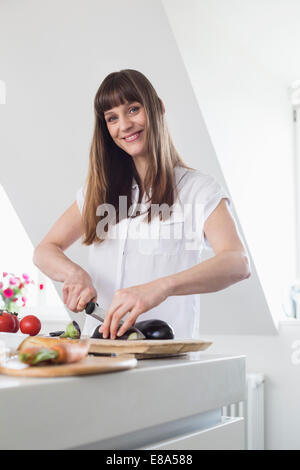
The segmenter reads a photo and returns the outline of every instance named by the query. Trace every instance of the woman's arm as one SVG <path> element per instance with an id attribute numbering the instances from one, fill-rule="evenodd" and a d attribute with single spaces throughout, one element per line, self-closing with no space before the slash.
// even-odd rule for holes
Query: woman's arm
<path id="1" fill-rule="evenodd" d="M 205 222 L 204 228 L 204 232 L 215 254 L 215 256 L 191 268 L 176 274 L 163 278 L 168 284 L 167 290 L 169 295 L 183 295 L 214 292 L 225 288 L 235 283 L 250 277 L 251 273 L 250 271 L 249 260 L 246 249 L 240 237 L 234 220 L 228 208 L 226 200 L 223 199 Z"/>
<path id="2" fill-rule="evenodd" d="M 172 275 L 161 278 L 148 283 L 118 290 L 115 294 L 111 305 L 105 316 L 105 321 L 100 330 L 105 338 L 110 336 L 112 339 L 125 333 L 129 327 L 133 325 L 139 315 L 158 305 L 170 296 L 196 294 L 212 292 L 223 289 L 250 276 L 250 270 L 248 256 L 240 237 L 234 220 L 228 208 L 226 200 L 224 198 L 207 219 L 204 226 L 204 233 L 215 253 L 215 256 L 191 268 Z M 117 330 L 121 318 L 130 312 L 121 328 Z"/>
<path id="3" fill-rule="evenodd" d="M 82 236 L 82 225 L 81 214 L 75 201 L 61 216 L 55 223 L 48 233 L 37 246 L 34 251 L 33 260 L 34 264 L 45 274 L 54 280 L 63 282 L 63 301 L 70 310 L 74 312 L 78 312 L 84 309 L 87 302 L 97 299 L 97 293 L 93 285 L 92 280 L 88 273 L 77 264 L 70 260 L 63 252 L 77 240 Z"/>

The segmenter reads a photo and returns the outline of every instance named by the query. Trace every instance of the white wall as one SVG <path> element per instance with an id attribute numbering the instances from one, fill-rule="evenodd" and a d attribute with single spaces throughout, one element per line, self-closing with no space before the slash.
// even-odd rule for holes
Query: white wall
<path id="1" fill-rule="evenodd" d="M 162 0 L 175 37 L 227 183 L 229 187 L 271 311 L 275 319 L 280 317 L 285 293 L 295 274 L 295 240 L 292 159 L 292 115 L 287 93 L 289 72 L 282 72 L 281 65 L 288 67 L 287 55 L 292 61 L 289 70 L 297 71 L 294 62 L 300 59 L 297 48 L 300 38 L 299 29 L 293 30 L 295 16 L 299 18 L 300 8 L 294 1 L 251 0 L 208 0 L 190 0 L 188 9 L 181 0 Z M 288 43 L 282 31 L 292 33 Z M 281 17 L 286 21 L 278 32 Z M 279 43 L 281 47 L 279 55 L 274 52 Z M 291 57 L 290 45 L 295 56 Z M 284 58 L 281 64 L 281 54 Z"/>
<path id="2" fill-rule="evenodd" d="M 134 68 L 141 71 L 150 79 L 165 103 L 168 123 L 178 149 L 188 164 L 214 175 L 224 184 L 223 177 L 192 88 L 160 1 L 154 0 L 148 2 L 116 0 L 112 3 L 96 0 L 55 0 L 51 1 L 27 0 L 22 2 L 13 0 L 0 3 L 0 36 L 1 78 L 7 82 L 7 105 L 0 107 L 0 139 L 1 157 L 5 163 L 2 168 L 1 181 L 19 215 L 34 245 L 38 243 L 57 218 L 74 200 L 76 190 L 83 182 L 87 168 L 89 147 L 93 128 L 93 98 L 103 78 L 110 72 L 124 68 Z M 206 297 L 202 312 L 203 322 L 207 321 L 215 333 L 220 331 L 216 328 L 220 323 L 230 332 L 237 331 L 266 333 L 274 330 L 262 289 L 253 267 L 253 277 L 229 291 Z M 87 249 L 76 243 L 65 253 L 86 268 Z M 256 300 L 245 307 L 244 300 L 245 296 Z M 222 321 L 216 321 L 215 315 L 221 312 Z M 261 321 L 253 321 L 256 315 Z"/>

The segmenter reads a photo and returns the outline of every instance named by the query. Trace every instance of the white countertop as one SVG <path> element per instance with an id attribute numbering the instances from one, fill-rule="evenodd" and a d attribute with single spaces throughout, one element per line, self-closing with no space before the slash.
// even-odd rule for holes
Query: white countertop
<path id="1" fill-rule="evenodd" d="M 245 356 L 233 356 L 211 355 L 204 352 L 198 352 L 174 358 L 140 360 L 135 369 L 91 376 L 40 379 L 0 376 L 0 449 L 61 449 L 84 446 L 97 442 L 105 442 L 105 448 L 111 448 L 113 442 L 121 446 L 125 436 L 131 436 L 136 447 L 142 444 L 144 429 L 161 430 L 172 423 L 179 423 L 192 426 L 191 417 L 198 422 L 202 415 L 207 417 L 209 411 L 218 410 L 223 406 L 245 400 Z M 211 414 L 210 419 L 216 419 L 216 414 Z"/>

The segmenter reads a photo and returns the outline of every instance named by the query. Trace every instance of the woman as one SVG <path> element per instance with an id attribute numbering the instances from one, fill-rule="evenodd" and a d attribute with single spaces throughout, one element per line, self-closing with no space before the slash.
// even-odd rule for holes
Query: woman
<path id="1" fill-rule="evenodd" d="M 151 84 L 143 74 L 133 69 L 108 74 L 99 88 L 94 100 L 95 126 L 90 152 L 89 167 L 85 185 L 78 190 L 76 200 L 57 221 L 34 251 L 34 263 L 52 279 L 63 282 L 63 301 L 72 312 L 81 312 L 89 301 L 96 300 L 106 311 L 105 321 L 100 328 L 104 338 L 116 338 L 134 324 L 141 314 L 141 319 L 159 318 L 166 321 L 173 327 L 176 337 L 195 337 L 199 336 L 200 294 L 221 290 L 250 276 L 248 257 L 228 205 L 228 196 L 213 178 L 189 167 L 182 161 L 173 144 L 166 125 L 164 105 Z M 62 253 L 81 236 L 82 243 L 89 246 L 89 274 Z M 201 263 L 201 251 L 206 244 L 214 250 L 215 256 Z M 88 316 L 83 333 L 92 334 L 99 323 Z M 119 321 L 126 320 L 119 329 Z"/>

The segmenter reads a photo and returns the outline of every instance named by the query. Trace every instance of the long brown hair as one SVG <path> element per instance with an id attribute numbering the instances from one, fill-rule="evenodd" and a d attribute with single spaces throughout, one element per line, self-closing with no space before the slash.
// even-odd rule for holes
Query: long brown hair
<path id="1" fill-rule="evenodd" d="M 94 101 L 95 123 L 89 158 L 89 166 L 86 181 L 85 201 L 82 215 L 84 234 L 82 243 L 88 245 L 104 241 L 96 235 L 96 226 L 99 221 L 96 210 L 100 204 L 110 204 L 114 206 L 117 214 L 117 222 L 119 222 L 119 196 L 126 196 L 130 206 L 132 202 L 132 181 L 134 177 L 141 191 L 142 186 L 132 158 L 129 154 L 115 144 L 109 133 L 104 116 L 104 112 L 125 103 L 138 102 L 144 107 L 146 118 L 146 134 L 147 150 L 150 160 L 143 185 L 144 190 L 150 201 L 150 188 L 151 190 L 151 204 L 167 204 L 170 208 L 174 203 L 175 191 L 174 166 L 189 168 L 182 160 L 174 146 L 165 120 L 163 104 L 149 80 L 142 73 L 135 70 L 127 69 L 109 74 L 102 82 L 96 94 Z M 150 212 L 148 212 L 148 223 L 151 219 Z M 139 203 L 143 195 L 140 190 Z"/>

